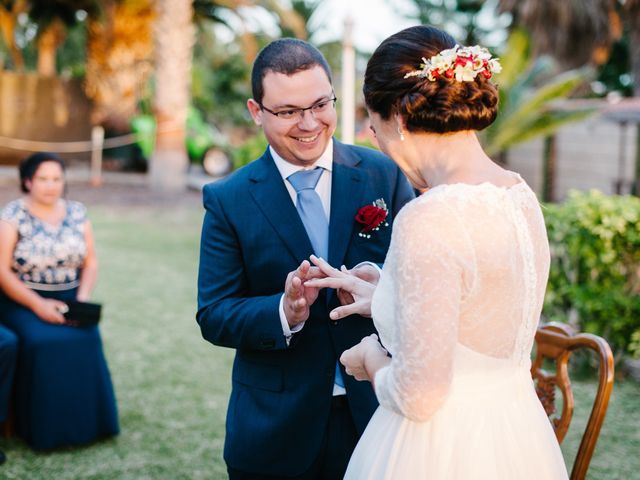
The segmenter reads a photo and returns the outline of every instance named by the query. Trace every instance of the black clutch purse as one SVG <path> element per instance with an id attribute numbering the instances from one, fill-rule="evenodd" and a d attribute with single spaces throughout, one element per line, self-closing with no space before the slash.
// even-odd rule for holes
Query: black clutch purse
<path id="1" fill-rule="evenodd" d="M 68 307 L 68 311 L 64 312 L 63 315 L 69 325 L 84 327 L 96 325 L 100 322 L 102 304 L 74 301 L 65 301 L 65 303 Z"/>

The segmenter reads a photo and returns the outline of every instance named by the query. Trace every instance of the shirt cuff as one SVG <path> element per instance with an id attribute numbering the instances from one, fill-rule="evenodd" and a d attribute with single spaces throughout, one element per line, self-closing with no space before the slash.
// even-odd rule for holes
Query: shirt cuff
<path id="1" fill-rule="evenodd" d="M 354 266 L 351 270 L 353 270 L 359 267 L 359 266 L 368 265 L 372 266 L 377 270 L 379 275 L 381 274 L 382 270 L 379 265 L 373 262 L 369 261 L 363 261 Z"/>
<path id="2" fill-rule="evenodd" d="M 288 347 L 291 338 L 294 333 L 301 331 L 304 326 L 305 322 L 301 322 L 301 323 L 292 328 L 288 324 L 284 310 L 283 301 L 284 303 L 284 293 L 281 297 L 279 304 L 279 315 L 283 332 Z"/>
<path id="3" fill-rule="evenodd" d="M 376 269 L 377 271 L 378 269 L 378 273 L 382 272 L 382 270 L 378 264 L 376 263 L 371 262 L 367 260 L 368 261 L 362 262 L 361 262 L 351 269 L 352 270 L 355 268 L 357 268 L 363 265 L 370 265 Z"/>

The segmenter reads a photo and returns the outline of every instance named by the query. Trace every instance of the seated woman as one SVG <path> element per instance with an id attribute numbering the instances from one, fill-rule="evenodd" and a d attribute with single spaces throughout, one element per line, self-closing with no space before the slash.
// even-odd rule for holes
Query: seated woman
<path id="1" fill-rule="evenodd" d="M 15 375 L 16 397 L 14 403 L 17 433 L 34 449 L 50 449 L 63 446 L 85 444 L 98 438 L 117 434 L 119 430 L 115 398 L 110 375 L 103 352 L 100 334 L 97 326 L 79 328 L 65 324 L 62 312 L 69 300 L 88 301 L 96 281 L 97 265 L 92 231 L 84 205 L 61 198 L 65 191 L 64 162 L 53 153 L 37 153 L 23 160 L 20 166 L 21 188 L 25 196 L 9 203 L 0 213 L 0 323 L 13 330 L 19 340 L 18 364 Z"/>

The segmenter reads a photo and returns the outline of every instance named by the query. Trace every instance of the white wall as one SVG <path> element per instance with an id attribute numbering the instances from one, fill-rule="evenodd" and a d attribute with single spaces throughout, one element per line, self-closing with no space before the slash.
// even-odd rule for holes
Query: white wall
<path id="1" fill-rule="evenodd" d="M 555 194 L 558 200 L 564 199 L 570 189 L 588 190 L 594 188 L 609 194 L 615 193 L 614 183 L 618 175 L 618 166 L 620 146 L 621 129 L 618 124 L 606 119 L 601 115 L 596 115 L 582 122 L 563 127 L 557 134 L 557 165 Z M 509 168 L 521 174 L 537 193 L 541 193 L 542 183 L 542 167 L 543 139 L 537 139 L 512 148 L 509 153 Z M 627 128 L 626 143 L 626 166 L 623 177 L 630 183 L 633 179 L 636 145 L 636 126 L 630 123 Z"/>

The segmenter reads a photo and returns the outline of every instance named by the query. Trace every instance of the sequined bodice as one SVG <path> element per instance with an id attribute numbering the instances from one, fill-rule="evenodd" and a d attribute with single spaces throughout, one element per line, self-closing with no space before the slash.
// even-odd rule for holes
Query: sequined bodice
<path id="1" fill-rule="evenodd" d="M 25 200 L 19 199 L 8 203 L 0 215 L 0 219 L 9 223 L 17 229 L 18 237 L 12 260 L 12 268 L 23 282 L 31 288 L 43 290 L 56 290 L 72 288 L 78 285 L 80 272 L 86 253 L 84 230 L 86 219 L 86 209 L 80 202 L 65 201 L 65 215 L 60 225 L 54 226 L 29 213 Z"/>

